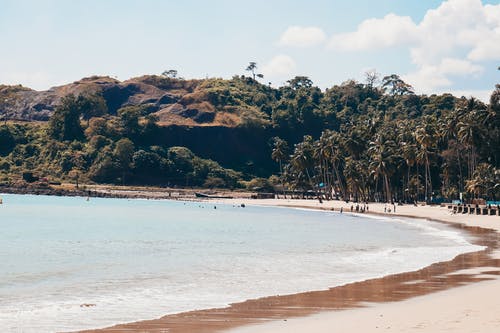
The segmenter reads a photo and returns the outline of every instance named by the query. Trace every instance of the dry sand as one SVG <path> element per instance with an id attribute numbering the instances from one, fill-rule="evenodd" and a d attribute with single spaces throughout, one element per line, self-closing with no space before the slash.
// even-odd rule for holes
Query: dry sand
<path id="1" fill-rule="evenodd" d="M 396 206 L 396 211 L 394 214 L 394 206 L 381 203 L 368 203 L 368 213 L 383 214 L 389 216 L 397 216 L 414 217 L 446 222 L 462 224 L 496 230 L 500 233 L 500 216 L 489 216 L 462 214 L 452 214 L 446 207 L 422 205 L 417 206 L 409 205 Z M 213 201 L 230 204 L 238 204 L 270 206 L 295 207 L 309 208 L 329 210 L 333 209 L 338 213 L 342 207 L 344 213 L 349 213 L 352 205 L 355 209 L 356 204 L 351 202 L 347 203 L 343 201 L 324 201 L 321 203 L 317 200 L 275 199 L 248 199 L 240 198 L 238 199 L 218 199 Z M 387 212 L 390 207 L 391 213 L 384 212 L 384 207 Z"/>
<path id="2" fill-rule="evenodd" d="M 306 333 L 359 332 L 477 332 L 486 333 L 500 332 L 500 279 L 496 278 L 491 274 L 487 277 L 494 280 L 479 282 L 397 302 L 380 303 L 370 304 L 364 308 L 325 312 L 309 316 L 284 320 L 268 322 L 256 325 L 249 325 L 225 331 L 233 333 L 259 333 L 302 332 Z M 480 216 L 464 214 L 451 214 L 446 207 L 405 205 L 396 207 L 396 213 L 391 213 L 386 215 L 396 215 L 411 216 L 481 227 L 495 230 L 500 233 L 500 216 Z M 338 212 L 341 206 L 346 211 L 350 211 L 350 205 L 340 201 L 319 203 L 311 200 L 244 200 L 225 200 L 226 203 L 232 203 L 243 202 L 247 205 L 251 204 L 305 207 L 328 209 L 333 208 Z M 498 272 L 498 268 L 480 267 L 475 269 L 456 272 L 452 274 L 475 274 L 485 272 Z M 369 212 L 383 214 L 384 208 L 393 207 L 382 204 L 369 204 Z M 500 256 L 497 251 L 493 256 Z"/>

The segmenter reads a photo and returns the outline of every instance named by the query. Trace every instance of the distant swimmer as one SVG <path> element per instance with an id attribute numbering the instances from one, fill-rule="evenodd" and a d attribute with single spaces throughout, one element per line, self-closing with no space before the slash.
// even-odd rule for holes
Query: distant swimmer
<path id="1" fill-rule="evenodd" d="M 4 199 L 0 198 L 0 204 L 3 204 L 3 200 Z"/>

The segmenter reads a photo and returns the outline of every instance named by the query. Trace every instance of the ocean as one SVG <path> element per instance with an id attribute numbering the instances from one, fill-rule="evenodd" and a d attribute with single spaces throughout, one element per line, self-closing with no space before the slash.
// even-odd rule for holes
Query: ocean
<path id="1" fill-rule="evenodd" d="M 110 326 L 114 324 L 158 317 L 190 310 L 219 307 L 248 299 L 317 290 L 396 273 L 416 270 L 437 262 L 450 260 L 459 254 L 482 250 L 480 246 L 471 244 L 461 231 L 442 224 L 414 219 L 376 217 L 297 209 L 249 206 L 245 207 L 208 203 L 173 201 L 116 199 L 38 196 L 2 194 L 3 203 L 0 207 L 0 327 L 2 332 L 62 332 Z"/>

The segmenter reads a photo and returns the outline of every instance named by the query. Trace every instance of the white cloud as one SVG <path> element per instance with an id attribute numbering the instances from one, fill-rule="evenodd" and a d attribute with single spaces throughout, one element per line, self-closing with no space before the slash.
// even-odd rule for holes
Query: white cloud
<path id="1" fill-rule="evenodd" d="M 482 66 L 474 64 L 467 60 L 452 58 L 443 58 L 439 64 L 435 65 L 427 64 L 421 67 L 415 72 L 403 75 L 403 79 L 414 86 L 419 92 L 428 93 L 432 93 L 436 89 L 442 87 L 447 87 L 452 85 L 452 82 L 449 76 L 461 76 L 476 75 L 482 73 L 484 69 Z"/>
<path id="2" fill-rule="evenodd" d="M 441 62 L 438 67 L 438 71 L 443 74 L 460 75 L 469 75 L 478 74 L 483 71 L 483 67 L 479 65 L 474 64 L 469 61 L 461 59 L 451 58 L 444 58 Z"/>
<path id="3" fill-rule="evenodd" d="M 468 57 L 471 60 L 477 61 L 490 60 L 496 60 L 500 59 L 500 34 L 498 31 L 495 35 L 483 40 L 478 41 L 475 47 L 469 52 Z"/>
<path id="4" fill-rule="evenodd" d="M 273 57 L 269 62 L 262 67 L 262 71 L 265 77 L 276 78 L 290 77 L 296 68 L 296 64 L 294 60 L 290 56 L 286 55 L 278 55 Z"/>
<path id="5" fill-rule="evenodd" d="M 304 47 L 314 46 L 322 43 L 326 41 L 327 37 L 324 31 L 317 27 L 312 27 L 290 26 L 282 35 L 279 41 L 279 45 L 285 46 Z"/>
<path id="6" fill-rule="evenodd" d="M 421 22 L 416 23 L 409 17 L 390 14 L 381 19 L 367 19 L 359 25 L 357 31 L 334 35 L 331 39 L 329 45 L 333 48 L 343 50 L 370 50 L 404 45 L 408 45 L 412 62 L 416 67 L 415 71 L 402 76 L 416 88 L 417 92 L 427 92 L 431 89 L 451 86 L 453 77 L 458 76 L 478 75 L 484 70 L 480 63 L 484 61 L 500 59 L 500 5 L 483 5 L 481 0 L 449 0 L 443 2 L 438 8 L 428 10 Z"/>
<path id="7" fill-rule="evenodd" d="M 402 79 L 406 82 L 410 83 L 418 92 L 425 93 L 430 93 L 435 92 L 436 88 L 443 87 L 447 87 L 452 85 L 451 80 L 446 77 L 443 73 L 437 70 L 437 67 L 433 66 L 426 66 L 421 68 L 417 71 L 402 75 Z"/>
<path id="8" fill-rule="evenodd" d="M 382 19 L 378 19 L 374 18 L 363 21 L 358 27 L 358 31 L 334 35 L 328 45 L 332 48 L 338 48 L 344 50 L 361 50 L 383 48 L 398 45 L 404 43 L 409 43 L 416 39 L 417 27 L 410 17 L 403 17 L 392 14 L 388 14 Z"/>

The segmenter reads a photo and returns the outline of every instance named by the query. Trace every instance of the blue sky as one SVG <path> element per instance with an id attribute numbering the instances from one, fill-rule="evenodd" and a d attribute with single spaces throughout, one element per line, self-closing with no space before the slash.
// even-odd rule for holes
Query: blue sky
<path id="1" fill-rule="evenodd" d="M 484 99 L 499 81 L 500 71 L 495 70 L 500 64 L 500 1 L 462 0 L 435 1 L 367 0 L 334 1 L 320 0 L 297 1 L 289 0 L 214 0 L 210 1 L 106 0 L 67 1 L 63 0 L 0 0 L 0 84 L 21 84 L 37 89 L 44 89 L 92 75 L 109 75 L 122 80 L 144 74 L 158 74 L 167 69 L 177 69 L 180 75 L 187 78 L 218 77 L 228 78 L 235 74 L 243 74 L 248 61 L 256 61 L 266 81 L 279 86 L 295 75 L 307 75 L 323 89 L 350 79 L 363 80 L 364 72 L 373 68 L 382 74 L 398 73 L 420 93 L 451 91 L 460 94 L 476 94 Z"/>

